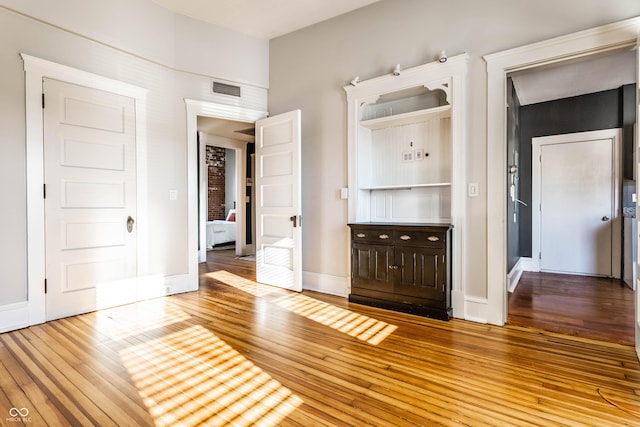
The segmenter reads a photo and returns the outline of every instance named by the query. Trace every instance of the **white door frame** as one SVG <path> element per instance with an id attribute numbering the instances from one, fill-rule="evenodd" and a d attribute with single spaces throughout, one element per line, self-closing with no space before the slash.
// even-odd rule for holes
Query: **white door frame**
<path id="1" fill-rule="evenodd" d="M 506 148 L 506 79 L 508 73 L 577 58 L 635 47 L 640 30 L 640 16 L 623 21 L 520 47 L 484 56 L 487 66 L 487 237 L 487 301 L 484 313 L 485 322 L 502 326 L 507 319 L 506 214 L 507 193 Z"/>
<path id="2" fill-rule="evenodd" d="M 199 116 L 240 121 L 251 123 L 268 116 L 267 112 L 229 105 L 190 99 L 185 99 L 187 118 L 187 153 L 188 179 L 187 183 L 188 195 L 188 246 L 189 250 L 188 257 L 189 271 L 198 271 L 198 262 L 206 262 L 206 223 L 203 219 L 199 225 L 199 218 L 205 218 L 207 213 L 202 211 L 202 205 L 200 206 L 201 212 L 198 211 L 198 201 L 206 197 L 206 186 L 200 185 L 200 193 L 198 189 L 203 173 L 198 177 L 198 157 L 197 118 Z M 203 250 L 198 250 L 199 242 Z"/>
<path id="3" fill-rule="evenodd" d="M 611 139 L 613 144 L 612 187 L 613 201 L 612 205 L 613 209 L 612 224 L 612 250 L 611 254 L 612 262 L 612 277 L 621 278 L 621 236 L 620 195 L 622 183 L 620 171 L 621 153 L 621 129 L 605 129 L 607 130 L 592 131 L 532 138 L 532 188 L 532 207 L 539 206 L 541 199 L 541 184 L 542 172 L 540 168 L 540 162 L 534 160 L 539 158 L 543 145 L 560 144 L 591 140 L 598 140 Z M 535 271 L 540 271 L 540 258 L 534 255 L 540 253 L 541 237 L 541 218 L 540 209 L 532 209 L 532 255 L 532 265 Z"/>
<path id="4" fill-rule="evenodd" d="M 146 200 L 143 196 L 147 194 L 146 151 L 146 99 L 148 91 L 139 87 L 24 54 L 19 54 L 24 62 L 25 78 L 26 129 L 27 241 L 27 270 L 28 301 L 14 316 L 14 322 L 27 326 L 45 322 L 46 318 L 46 309 L 44 288 L 45 272 L 45 230 L 43 189 L 44 181 L 44 152 L 42 100 L 43 78 L 49 78 L 127 96 L 135 99 L 135 117 L 137 200 L 137 224 L 138 242 L 146 242 Z M 148 270 L 147 255 L 143 244 L 138 244 L 137 254 L 138 276 L 145 276 Z"/>

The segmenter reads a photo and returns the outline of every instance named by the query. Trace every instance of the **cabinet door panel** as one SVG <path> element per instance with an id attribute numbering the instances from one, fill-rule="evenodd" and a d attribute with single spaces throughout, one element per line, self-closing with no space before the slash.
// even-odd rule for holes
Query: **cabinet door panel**
<path id="1" fill-rule="evenodd" d="M 446 272 L 446 265 L 442 251 L 425 248 L 400 247 L 396 247 L 395 252 L 396 262 L 399 267 L 397 279 L 394 289 L 395 293 L 416 297 L 425 298 L 436 300 L 445 300 Z"/>
<path id="2" fill-rule="evenodd" d="M 389 267 L 393 264 L 393 247 L 389 246 L 360 244 L 354 244 L 352 250 L 352 262 L 353 286 L 357 288 L 362 288 L 386 292 L 393 292 L 393 278 Z"/>

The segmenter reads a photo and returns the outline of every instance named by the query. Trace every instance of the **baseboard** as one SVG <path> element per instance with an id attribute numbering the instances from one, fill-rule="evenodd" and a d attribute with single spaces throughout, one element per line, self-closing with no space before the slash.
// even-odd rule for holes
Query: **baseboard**
<path id="1" fill-rule="evenodd" d="M 347 297 L 349 293 L 349 278 L 347 277 L 335 276 L 309 272 L 303 272 L 303 289 L 339 296 L 343 297 Z"/>
<path id="2" fill-rule="evenodd" d="M 464 311 L 465 303 L 465 299 L 464 292 L 457 290 L 452 290 L 451 295 L 451 303 L 453 310 L 452 314 L 454 318 L 465 319 L 465 309 Z"/>
<path id="3" fill-rule="evenodd" d="M 507 289 L 509 293 L 513 293 L 517 286 L 521 276 L 523 272 L 522 261 L 520 257 L 516 263 L 507 275 Z"/>
<path id="4" fill-rule="evenodd" d="M 29 307 L 28 302 L 21 302 L 17 303 L 9 304 L 0 307 L 0 333 L 24 328 L 29 326 L 29 314 L 28 309 Z"/>
<path id="5" fill-rule="evenodd" d="M 489 323 L 489 318 L 487 313 L 488 307 L 488 299 L 484 298 L 465 296 L 464 301 L 465 311 L 464 320 L 485 324 Z"/>
<path id="6" fill-rule="evenodd" d="M 521 257 L 519 261 L 521 264 L 523 272 L 524 271 L 529 271 L 536 272 L 540 270 L 539 261 L 540 260 L 535 260 L 531 257 Z"/>
<path id="7" fill-rule="evenodd" d="M 198 277 L 196 274 L 195 278 L 188 274 L 182 274 L 178 275 L 172 275 L 164 276 L 164 287 L 165 291 L 161 295 L 168 295 L 186 292 L 194 291 L 198 290 Z"/>
<path id="8" fill-rule="evenodd" d="M 197 276 L 195 280 L 188 274 L 171 276 L 157 275 L 142 277 L 137 277 L 137 285 L 138 289 L 137 300 L 138 301 L 184 292 L 195 291 L 198 287 Z M 30 315 L 30 301 L 20 302 L 21 303 L 8 304 L 0 307 L 0 333 L 11 331 L 23 328 L 43 322 L 46 317 L 44 311 L 40 316 L 40 310 Z"/>

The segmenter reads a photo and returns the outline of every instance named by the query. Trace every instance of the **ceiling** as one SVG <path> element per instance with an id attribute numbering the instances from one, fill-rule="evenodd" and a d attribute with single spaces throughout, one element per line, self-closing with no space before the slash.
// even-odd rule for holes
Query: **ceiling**
<path id="1" fill-rule="evenodd" d="M 254 123 L 250 123 L 202 116 L 198 116 L 197 121 L 197 130 L 209 135 L 213 135 L 230 139 L 248 142 L 255 142 L 254 131 L 255 127 Z"/>
<path id="2" fill-rule="evenodd" d="M 581 95 L 607 90 L 614 89 L 626 84 L 636 83 L 636 52 L 632 50 L 625 50 L 590 59 L 578 61 L 570 61 L 545 67 L 540 67 L 511 74 L 518 98 L 521 105 L 525 105 Z"/>
<path id="3" fill-rule="evenodd" d="M 174 12 L 255 37 L 266 39 L 271 39 L 337 16 L 376 2 L 380 0 L 232 0 L 152 0 L 157 4 Z"/>
<path id="4" fill-rule="evenodd" d="M 245 34 L 265 39 L 274 38 L 371 4 L 379 0 L 176 0 L 152 0 L 158 4 L 174 12 L 188 16 Z M 521 105 L 526 105 L 618 88 L 625 84 L 636 83 L 636 52 L 628 49 L 583 60 L 582 59 L 510 73 Z M 199 118 L 198 129 L 206 133 L 250 142 L 254 142 L 254 136 L 241 133 L 253 126 L 246 123 L 207 118 Z"/>

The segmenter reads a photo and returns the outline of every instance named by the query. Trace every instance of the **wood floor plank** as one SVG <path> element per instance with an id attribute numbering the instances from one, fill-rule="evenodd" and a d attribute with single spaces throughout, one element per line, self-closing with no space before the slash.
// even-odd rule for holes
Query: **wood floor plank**
<path id="1" fill-rule="evenodd" d="M 620 408 L 640 411 L 640 365 L 633 347 L 623 343 L 599 340 L 583 335 L 582 330 L 591 327 L 616 329 L 617 315 L 605 321 L 570 320 L 571 309 L 554 318 L 579 329 L 581 333 L 570 335 L 515 324 L 503 327 L 456 320 L 446 322 L 349 303 L 346 298 L 312 292 L 295 293 L 255 283 L 253 264 L 224 251 L 214 251 L 207 263 L 200 264 L 200 290 L 59 320 L 0 335 L 0 415 L 12 407 L 29 407 L 34 425 L 38 425 L 237 426 L 450 426 L 618 426 L 640 424 L 640 418 Z M 556 276 L 551 284 L 538 280 L 537 287 L 558 286 Z M 607 402 L 597 391 L 604 392 L 614 404 Z M 615 297 L 605 297 L 607 305 L 615 302 Z M 595 309 L 591 303 L 581 301 L 585 308 Z M 525 313 L 523 304 L 514 313 Z M 567 288 L 562 298 L 573 295 Z"/>
<path id="2" fill-rule="evenodd" d="M 525 326 L 577 336 L 593 338 L 632 346 L 635 338 L 634 325 L 634 292 L 618 279 L 550 273 L 524 272 L 515 291 L 509 297 L 509 310 L 508 324 Z"/>

